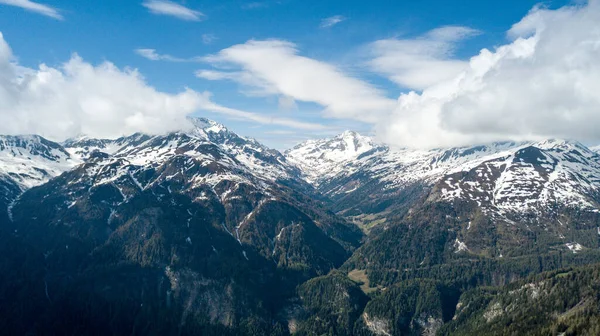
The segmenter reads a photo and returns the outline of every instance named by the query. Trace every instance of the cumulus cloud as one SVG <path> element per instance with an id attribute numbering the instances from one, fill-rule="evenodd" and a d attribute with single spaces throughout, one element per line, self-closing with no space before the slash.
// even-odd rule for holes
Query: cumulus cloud
<path id="1" fill-rule="evenodd" d="M 229 80 L 234 81 L 242 85 L 245 94 L 256 96 L 282 96 L 296 101 L 316 103 L 324 107 L 325 115 L 330 117 L 351 118 L 369 122 L 373 122 L 380 118 L 379 114 L 389 111 L 395 106 L 395 101 L 385 97 L 383 93 L 369 84 L 344 73 L 334 66 L 330 64 L 299 55 L 296 46 L 292 43 L 280 40 L 272 40 L 260 41 L 251 40 L 243 44 L 237 45 L 221 50 L 218 54 L 205 57 L 205 61 L 215 66 L 216 70 L 201 70 L 196 73 L 198 77 L 210 80 Z M 227 71 L 220 70 L 224 68 L 232 69 Z"/>
<path id="2" fill-rule="evenodd" d="M 420 92 L 412 92 L 401 95 L 395 110 L 377 122 L 376 127 L 379 137 L 384 141 L 402 146 L 431 147 L 469 144 L 509 139 L 521 140 L 554 137 L 573 138 L 590 142 L 600 141 L 600 40 L 600 1 L 595 0 L 583 5 L 568 6 L 555 10 L 537 7 L 507 32 L 510 42 L 491 50 L 485 49 L 470 59 L 465 70 L 453 78 L 427 87 Z"/>
<path id="3" fill-rule="evenodd" d="M 188 89 L 176 94 L 160 92 L 148 85 L 137 71 L 132 69 L 120 69 L 108 61 L 96 66 L 88 63 L 76 55 L 59 67 L 52 67 L 42 64 L 36 69 L 23 67 L 16 62 L 10 47 L 0 32 L 0 121 L 0 134 L 39 134 L 55 140 L 60 140 L 81 134 L 104 138 L 112 138 L 137 132 L 159 134 L 187 127 L 186 117 L 197 111 L 208 111 L 258 123 L 271 124 L 303 129 L 321 128 L 320 124 L 306 123 L 284 118 L 273 118 L 249 112 L 231 109 L 212 102 L 210 93 L 206 92 L 201 93 Z"/>
<path id="4" fill-rule="evenodd" d="M 340 15 L 336 15 L 324 19 L 321 21 L 320 28 L 329 28 L 342 22 L 346 20 L 346 18 L 344 16 Z"/>
<path id="5" fill-rule="evenodd" d="M 480 34 L 478 30 L 460 26 L 447 26 L 432 30 L 424 35 L 414 39 L 387 39 L 374 42 L 367 46 L 372 58 L 367 64 L 372 70 L 383 75 L 404 88 L 422 90 L 434 84 L 453 78 L 468 67 L 468 62 L 452 59 L 457 43 L 467 38 Z"/>
<path id="6" fill-rule="evenodd" d="M 26 10 L 30 11 L 50 17 L 62 21 L 63 17 L 56 8 L 43 4 L 34 2 L 29 0 L 0 0 L 0 4 L 3 4 L 22 8 Z"/>
<path id="7" fill-rule="evenodd" d="M 146 0 L 141 4 L 145 7 L 153 14 L 162 15 L 172 16 L 182 20 L 191 21 L 198 21 L 202 20 L 205 16 L 202 12 L 196 11 L 174 2 L 166 0 Z"/>

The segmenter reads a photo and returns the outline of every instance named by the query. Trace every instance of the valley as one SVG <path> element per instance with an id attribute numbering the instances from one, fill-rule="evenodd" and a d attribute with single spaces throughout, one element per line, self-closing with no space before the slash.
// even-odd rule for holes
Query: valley
<path id="1" fill-rule="evenodd" d="M 477 335 L 486 330 L 505 335 L 502 325 L 527 325 L 526 314 L 547 306 L 527 329 L 532 334 L 594 334 L 598 331 L 597 276 L 600 266 L 600 153 L 575 141 L 556 139 L 531 142 L 501 142 L 468 147 L 421 150 L 389 147 L 350 130 L 330 139 L 310 140 L 281 153 L 205 118 L 189 118 L 189 128 L 162 135 L 136 133 L 116 139 L 96 139 L 84 136 L 57 143 L 38 136 L 0 136 L 0 248 L 6 257 L 0 264 L 0 291 L 8 304 L 1 305 L 2 329 L 12 334 L 56 334 L 349 335 Z"/>

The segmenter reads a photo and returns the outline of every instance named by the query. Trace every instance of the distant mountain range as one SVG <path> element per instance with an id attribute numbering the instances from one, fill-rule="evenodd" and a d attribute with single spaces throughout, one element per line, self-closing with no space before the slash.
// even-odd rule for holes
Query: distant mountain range
<path id="1" fill-rule="evenodd" d="M 330 139 L 306 141 L 283 153 L 241 136 L 208 119 L 193 118 L 188 129 L 164 135 L 135 134 L 117 139 L 96 139 L 83 136 L 56 144 L 37 135 L 0 137 L 0 253 L 12 256 L 1 264 L 0 291 L 13 303 L 0 308 L 2 316 L 12 316 L 0 325 L 14 334 L 52 332 L 58 334 L 95 330 L 99 333 L 122 333 L 124 327 L 134 325 L 139 334 L 283 334 L 375 334 L 436 333 L 453 317 L 455 308 L 447 310 L 448 301 L 455 306 L 464 290 L 482 285 L 501 286 L 539 272 L 600 261 L 600 148 L 589 148 L 577 142 L 555 139 L 537 142 L 504 142 L 468 147 L 426 150 L 399 149 L 376 143 L 372 138 L 348 131 Z M 404 317 L 381 315 L 383 301 L 424 291 L 442 299 L 439 309 L 403 312 Z M 431 285 L 413 287 L 413 278 L 427 278 Z M 481 330 L 470 324 L 455 330 Z M 405 324 L 393 325 L 395 318 L 407 319 Z"/>
<path id="2" fill-rule="evenodd" d="M 335 201 L 335 210 L 343 215 L 377 216 L 410 203 L 399 201 L 409 191 L 415 201 L 415 188 L 423 189 L 423 195 L 427 194 L 429 202 L 459 202 L 470 203 L 491 217 L 510 222 L 527 218 L 535 220 L 547 215 L 557 217 L 560 208 L 578 209 L 596 214 L 600 208 L 598 194 L 600 190 L 600 157 L 598 153 L 577 142 L 556 139 L 537 142 L 504 142 L 472 147 L 427 150 L 393 149 L 383 145 L 375 145 L 372 139 L 349 131 L 332 139 L 305 142 L 286 152 L 289 161 L 296 163 L 303 174 L 317 189 Z"/>

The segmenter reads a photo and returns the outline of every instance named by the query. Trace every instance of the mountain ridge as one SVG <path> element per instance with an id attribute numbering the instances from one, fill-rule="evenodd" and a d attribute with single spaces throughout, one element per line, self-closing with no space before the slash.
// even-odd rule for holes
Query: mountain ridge
<path id="1" fill-rule="evenodd" d="M 552 270 L 562 265 L 586 264 L 595 259 L 600 242 L 599 209 L 600 155 L 576 141 L 553 139 L 535 142 L 501 142 L 484 145 L 426 150 L 391 148 L 350 130 L 330 139 L 307 141 L 282 154 L 208 119 L 192 119 L 188 129 L 161 135 L 136 134 L 116 139 L 97 139 L 81 136 L 58 144 L 36 136 L 13 137 L 0 143 L 5 173 L 0 175 L 0 191 L 4 191 L 0 246 L 29 262 L 6 265 L 23 276 L 24 292 L 10 292 L 14 282 L 1 289 L 17 304 L 29 299 L 28 292 L 40 294 L 33 308 L 49 316 L 61 313 L 79 315 L 61 305 L 111 301 L 108 306 L 134 312 L 141 303 L 153 321 L 164 312 L 178 320 L 188 315 L 191 323 L 177 322 L 188 330 L 229 330 L 244 334 L 300 330 L 300 334 L 325 333 L 333 327 L 351 331 L 354 323 L 361 336 L 390 330 L 391 317 L 381 312 L 391 302 L 406 302 L 406 311 L 394 309 L 392 316 L 409 314 L 409 322 L 396 325 L 393 330 L 435 331 L 452 318 L 461 288 L 475 285 L 503 285 L 539 270 Z M 97 312 L 88 318 L 111 316 L 100 304 Z M 419 295 L 424 294 L 431 305 L 419 306 Z M 79 296 L 72 301 L 68 294 L 75 287 Z M 121 316 L 130 322 L 139 318 L 128 313 Z M 441 283 L 451 274 L 454 283 Z M 166 323 L 163 330 L 173 330 L 173 324 Z M 421 284 L 411 280 L 418 278 L 428 279 Z"/>

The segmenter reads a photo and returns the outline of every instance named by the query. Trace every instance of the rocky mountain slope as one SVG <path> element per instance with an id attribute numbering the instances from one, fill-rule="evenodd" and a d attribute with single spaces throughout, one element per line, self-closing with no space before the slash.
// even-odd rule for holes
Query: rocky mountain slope
<path id="1" fill-rule="evenodd" d="M 456 307 L 456 312 L 451 322 L 444 326 L 439 334 L 444 335 L 479 335 L 483 333 L 489 335 L 523 334 L 532 335 L 596 335 L 600 333 L 600 300 L 599 295 L 600 267 L 596 265 L 580 268 L 572 268 L 538 275 L 502 288 L 475 289 L 462 295 Z"/>
<path id="2" fill-rule="evenodd" d="M 41 312 L 49 319 L 58 312 L 74 319 L 77 312 L 63 306 L 90 301 L 99 305 L 90 312 L 107 317 L 105 309 L 133 309 L 120 317 L 127 320 L 152 317 L 166 309 L 167 315 L 182 320 L 176 323 L 159 319 L 160 326 L 144 326 L 142 330 L 160 333 L 161 328 L 185 330 L 219 330 L 220 325 L 234 331 L 250 329 L 269 330 L 272 320 L 282 321 L 276 315 L 299 282 L 316 275 L 324 274 L 343 263 L 363 238 L 360 230 L 328 210 L 325 203 L 312 187 L 299 178 L 299 171 L 278 152 L 268 149 L 254 140 L 241 137 L 214 122 L 195 118 L 190 129 L 165 135 L 136 134 L 115 140 L 80 138 L 53 145 L 51 152 L 57 160 L 80 162 L 75 168 L 64 164 L 51 173 L 57 177 L 27 190 L 11 203 L 9 220 L 3 221 L 2 229 L 11 233 L 6 239 L 13 245 L 17 240 L 23 259 L 32 260 L 19 265 L 19 274 L 32 274 L 22 291 L 10 294 L 16 306 L 28 298 L 26 293 L 43 289 L 43 295 L 32 308 Z M 109 323 L 101 327 L 107 332 L 114 332 L 118 327 Z M 40 326 L 24 327 L 29 332 L 40 332 Z M 68 294 L 74 287 L 77 296 L 70 301 Z M 28 314 L 23 313 L 16 321 L 25 322 Z M 9 281 L 2 290 L 16 285 Z M 133 308 L 133 302 L 148 309 Z M 125 301 L 110 299 L 121 296 Z M 91 322 L 93 315 L 85 315 Z"/>
<path id="3" fill-rule="evenodd" d="M 478 208 L 492 216 L 512 221 L 528 218 L 540 218 L 541 214 L 558 216 L 557 207 L 597 212 L 599 208 L 598 199 L 600 188 L 600 155 L 577 142 L 561 140 L 523 143 L 507 142 L 471 147 L 425 150 L 395 149 L 375 144 L 369 139 L 354 133 L 354 140 L 348 139 L 344 142 L 370 144 L 362 146 L 366 151 L 357 152 L 353 147 L 335 155 L 342 160 L 328 161 L 330 166 L 314 165 L 302 165 L 304 176 L 321 176 L 313 183 L 321 191 L 335 201 L 334 209 L 345 216 L 355 217 L 362 222 L 381 223 L 392 215 L 408 211 L 415 202 L 426 196 L 429 202 L 437 201 L 473 203 Z M 299 145 L 286 153 L 290 161 L 300 161 L 308 151 L 315 157 L 327 157 L 331 151 L 326 144 L 340 142 L 341 136 L 330 140 L 312 141 Z"/>
<path id="4" fill-rule="evenodd" d="M 530 275 L 567 266 L 597 263 L 600 259 L 600 196 L 600 155 L 576 141 L 548 140 L 537 142 L 506 142 L 472 147 L 426 150 L 396 149 L 378 146 L 339 163 L 335 173 L 314 183 L 320 191 L 332 198 L 335 211 L 361 225 L 369 234 L 368 239 L 339 270 L 355 282 L 370 299 L 367 304 L 353 311 L 354 319 L 331 318 L 319 311 L 314 311 L 307 321 L 321 322 L 303 324 L 308 334 L 325 332 L 332 329 L 359 335 L 435 334 L 451 324 L 460 294 L 471 288 L 483 286 L 504 286 Z M 347 288 L 348 297 L 342 302 L 353 302 L 362 298 L 339 275 L 331 274 L 321 279 L 332 288 Z M 307 298 L 323 290 L 306 282 L 304 291 Z M 466 330 L 458 327 L 447 334 L 461 334 Z M 560 327 L 566 330 L 575 326 L 572 321 Z M 521 316 L 512 318 L 514 323 L 525 323 Z M 301 151 L 302 144 L 286 155 Z M 497 330 L 499 334 L 504 333 L 500 323 Z M 331 300 L 338 300 L 333 290 Z M 589 316 L 599 316 L 597 310 Z"/>
<path id="5" fill-rule="evenodd" d="M 0 327 L 14 334 L 95 330 L 104 334 L 117 333 L 132 326 L 142 334 L 290 334 L 433 334 L 438 331 L 477 330 L 472 324 L 451 324 L 460 296 L 477 286 L 503 286 L 532 274 L 568 266 L 589 264 L 600 261 L 600 153 L 574 141 L 504 142 L 469 147 L 423 150 L 389 148 L 355 132 L 345 132 L 335 138 L 305 142 L 282 154 L 210 120 L 197 118 L 185 129 L 165 135 L 134 134 L 117 139 L 97 139 L 81 136 L 58 144 L 36 136 L 1 137 L 0 146 L 0 253 L 13 256 L 0 262 L 0 292 L 11 304 L 0 307 L 0 314 L 10 317 Z M 40 316 L 33 325 L 30 316 Z"/>
<path id="6" fill-rule="evenodd" d="M 0 221 L 7 221 L 11 215 L 10 210 L 12 202 L 23 192 L 28 189 L 42 184 L 79 164 L 80 160 L 72 156 L 59 144 L 35 135 L 27 136 L 0 136 Z"/>

